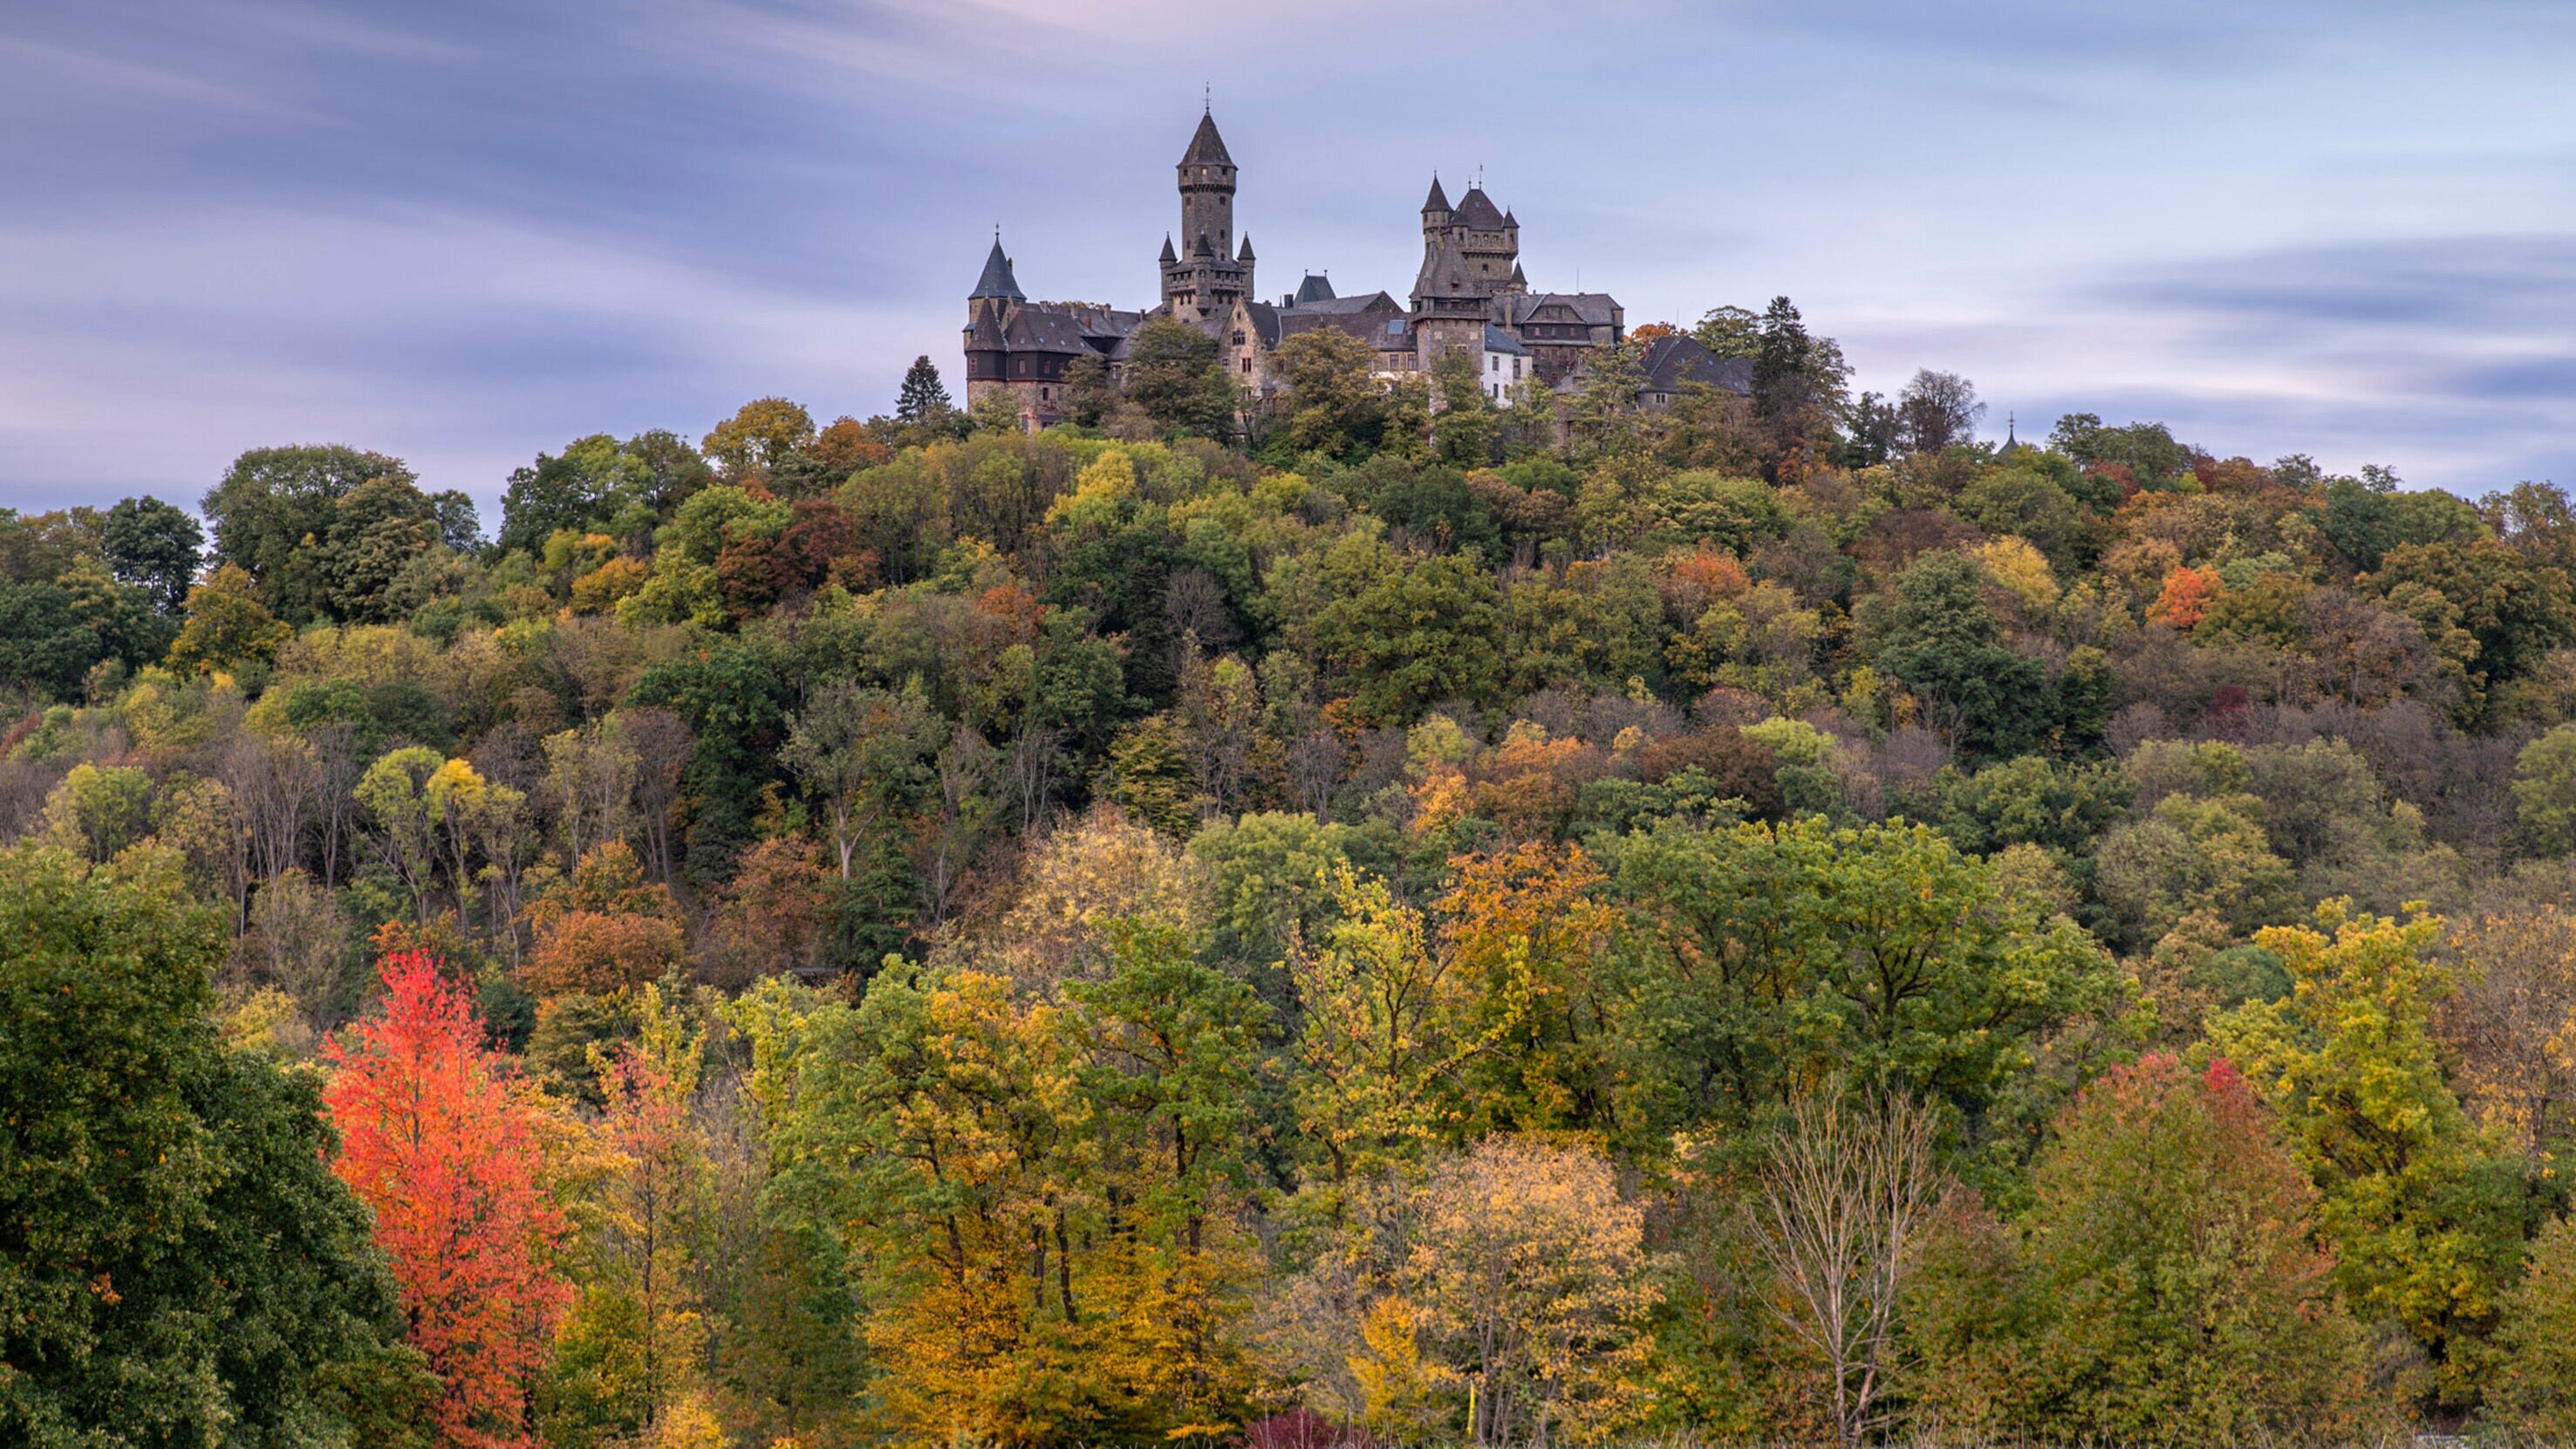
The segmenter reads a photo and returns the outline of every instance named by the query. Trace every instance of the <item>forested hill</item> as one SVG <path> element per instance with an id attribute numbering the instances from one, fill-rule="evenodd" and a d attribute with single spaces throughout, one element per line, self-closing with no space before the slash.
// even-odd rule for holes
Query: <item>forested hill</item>
<path id="1" fill-rule="evenodd" d="M 1640 409 L 1631 354 L 1508 408 L 1453 375 L 1386 385 L 1329 330 L 1282 349 L 1283 401 L 1249 406 L 1189 337 L 1150 336 L 1121 388 L 1090 378 L 1073 426 L 1026 436 L 1007 407 L 954 408 L 925 359 L 894 418 L 830 423 L 764 398 L 704 435 L 583 436 L 512 474 L 496 532 L 389 456 L 337 445 L 246 452 L 190 512 L 155 500 L 0 519 L 0 837 L 0 1443 L 45 1445 L 828 1446 L 875 1444 L 2361 1443 L 2426 1427 L 2576 1438 L 2576 1240 L 2563 1167 L 2576 1123 L 2576 514 L 2558 488 L 2523 482 L 2477 500 L 2200 451 L 2154 424 L 2062 417 L 2042 442 L 1974 443 L 1974 390 L 1927 372 L 1895 399 L 1847 396 L 1840 356 L 1786 307 L 1713 314 L 1702 340 L 1753 363 L 1754 389 Z"/>

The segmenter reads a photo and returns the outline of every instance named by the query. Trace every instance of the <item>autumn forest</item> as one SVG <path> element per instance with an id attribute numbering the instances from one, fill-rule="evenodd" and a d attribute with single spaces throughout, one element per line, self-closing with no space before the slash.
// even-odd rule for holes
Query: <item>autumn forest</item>
<path id="1" fill-rule="evenodd" d="M 1198 331 L 1149 323 L 1123 375 L 1075 378 L 1068 425 L 1029 434 L 1011 404 L 966 406 L 921 359 L 890 416 L 830 421 L 771 397 L 699 431 L 580 436 L 511 473 L 497 520 L 359 441 L 249 450 L 195 497 L 0 518 L 0 1444 L 448 1449 L 827 1449 L 863 1445 L 2267 1445 L 2576 1440 L 2576 896 L 2576 501 L 2512 478 L 2475 498 L 2195 447 L 2157 424 L 2069 414 L 2002 445 L 1967 379 L 1928 370 L 1883 398 L 1782 298 L 1689 329 L 1753 383 L 1640 404 L 1643 328 L 1555 394 L 1501 406 L 1469 368 L 1376 377 L 1367 345 L 1326 327 L 1284 343 L 1271 399 L 1240 394 Z"/>

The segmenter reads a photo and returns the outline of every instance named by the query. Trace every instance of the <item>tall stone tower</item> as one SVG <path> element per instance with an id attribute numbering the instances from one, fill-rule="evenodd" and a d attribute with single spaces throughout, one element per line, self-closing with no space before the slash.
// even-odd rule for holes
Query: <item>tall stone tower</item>
<path id="1" fill-rule="evenodd" d="M 1176 319 L 1196 323 L 1227 316 L 1238 299 L 1253 295 L 1254 259 L 1248 236 L 1237 246 L 1232 219 L 1237 170 L 1210 115 L 1205 113 L 1176 169 L 1181 202 L 1179 247 L 1167 236 L 1160 258 L 1163 302 Z"/>
<path id="2" fill-rule="evenodd" d="M 1481 348 L 1484 325 L 1494 317 L 1494 297 L 1527 289 L 1518 264 L 1517 221 L 1509 212 L 1498 211 L 1480 186 L 1469 189 L 1453 208 L 1436 176 L 1422 209 L 1424 257 L 1411 298 L 1422 359 L 1426 366 L 1435 352 L 1453 346 Z"/>

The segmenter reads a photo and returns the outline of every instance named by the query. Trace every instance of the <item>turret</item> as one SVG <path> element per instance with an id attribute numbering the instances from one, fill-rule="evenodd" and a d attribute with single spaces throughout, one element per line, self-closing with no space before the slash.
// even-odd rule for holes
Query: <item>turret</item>
<path id="1" fill-rule="evenodd" d="M 1426 233 L 1446 228 L 1453 212 L 1435 172 L 1427 197 L 1422 208 L 1423 227 Z"/>
<path id="2" fill-rule="evenodd" d="M 1177 169 L 1182 205 L 1182 235 L 1189 236 L 1207 235 L 1219 256 L 1231 251 L 1233 237 L 1232 216 L 1237 170 L 1209 114 L 1204 114 Z"/>
<path id="3" fill-rule="evenodd" d="M 1002 249 L 997 230 L 995 238 L 975 288 L 969 294 L 970 300 L 986 298 L 1006 298 L 1012 301 L 1024 301 L 1025 297 L 1016 282 L 1011 261 Z"/>

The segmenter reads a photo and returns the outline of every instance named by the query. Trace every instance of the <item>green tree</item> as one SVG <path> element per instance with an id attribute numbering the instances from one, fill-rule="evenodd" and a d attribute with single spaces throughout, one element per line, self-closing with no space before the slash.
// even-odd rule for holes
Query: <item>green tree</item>
<path id="1" fill-rule="evenodd" d="M 1966 857 L 1930 828 L 1893 823 L 1846 829 L 1814 817 L 1782 824 L 1718 828 L 1667 820 L 1600 846 L 1632 918 L 1622 969 L 1624 1005 L 1609 1034 L 1624 1045 L 1626 1115 L 1653 1135 L 1708 1123 L 1741 1130 L 1797 1081 L 1840 1072 L 1859 1086 L 1941 1099 L 1962 1125 L 1965 1148 L 2012 1153 L 2052 1107 L 2050 1082 L 2037 1072 L 2045 1043 L 2071 1027 L 2109 1012 L 2121 994 L 2112 961 L 2077 925 L 2005 892 L 1996 865 Z"/>
<path id="2" fill-rule="evenodd" d="M 248 663 L 266 664 L 294 633 L 261 602 L 253 580 L 239 564 L 226 563 L 217 568 L 207 582 L 189 591 L 186 618 L 169 653 L 174 664 L 203 673 L 236 669 Z"/>
<path id="3" fill-rule="evenodd" d="M 647 458 L 602 433 L 574 440 L 558 455 L 540 453 L 534 462 L 512 471 L 503 498 L 503 523 L 495 544 L 502 549 L 540 556 L 549 538 L 560 531 L 613 533 L 622 536 L 649 526 L 655 472 Z"/>
<path id="4" fill-rule="evenodd" d="M 938 370 L 926 354 L 916 358 L 904 375 L 899 391 L 894 415 L 899 422 L 916 425 L 939 421 L 954 407 Z"/>
<path id="5" fill-rule="evenodd" d="M 1288 388 L 1286 433 L 1291 446 L 1298 452 L 1319 452 L 1338 458 L 1375 445 L 1384 429 L 1384 392 L 1373 377 L 1374 350 L 1365 342 L 1339 328 L 1315 327 L 1287 339 L 1275 352 L 1272 366 Z"/>
<path id="6" fill-rule="evenodd" d="M 375 623 L 390 617 L 395 604 L 388 594 L 395 579 L 416 559 L 442 542 L 443 525 L 437 503 L 406 481 L 380 477 L 363 482 L 340 498 L 313 560 L 329 618 Z"/>
<path id="7" fill-rule="evenodd" d="M 1726 305 L 1709 310 L 1692 330 L 1692 336 L 1718 357 L 1750 360 L 1759 356 L 1762 336 L 1760 316 L 1742 307 Z"/>
<path id="8" fill-rule="evenodd" d="M 1951 728 L 1962 751 L 1978 758 L 2026 753 L 2049 739 L 2059 711 L 2046 667 L 2005 647 L 2001 623 L 1984 597 L 1982 575 L 1975 561 L 1954 552 L 1925 555 L 1899 575 L 1875 618 L 1878 666 L 1925 700 L 1934 721 Z"/>
<path id="9" fill-rule="evenodd" d="M 149 496 L 122 499 L 104 515 L 101 538 L 105 560 L 119 581 L 144 589 L 156 609 L 173 615 L 181 610 L 197 574 L 204 543 L 204 531 L 195 518 L 182 509 Z"/>
<path id="10" fill-rule="evenodd" d="M 2429 1021 L 2434 1006 L 2450 989 L 2448 973 L 2430 954 L 2442 922 L 2426 916 L 2402 922 L 2351 912 L 2343 901 L 2319 906 L 2314 927 L 2277 927 L 2260 932 L 2257 942 L 2282 960 L 2296 985 L 2290 997 L 2246 1006 L 2211 1023 L 2211 1043 L 2266 1087 L 2292 1151 L 2321 1190 L 2320 1234 L 2335 1253 L 2338 1283 L 2357 1314 L 2399 1322 L 2433 1357 L 2435 1381 L 2411 1386 L 2438 1402 L 2469 1404 L 2477 1396 L 2469 1345 L 2492 1320 L 2521 1238 L 2514 1167 L 2486 1157 L 2443 1073 Z"/>
<path id="11" fill-rule="evenodd" d="M 2527 1268 L 2509 1292 L 2496 1338 L 2498 1352 L 2489 1391 L 2487 1421 L 2493 1426 L 2549 1444 L 2576 1440 L 2576 1219 L 2561 1216 L 2546 1224 L 2533 1244 Z"/>
<path id="12" fill-rule="evenodd" d="M 1757 325 L 1750 394 L 1756 415 L 1770 427 L 1774 452 L 1786 456 L 1810 440 L 1827 432 L 1843 408 L 1848 368 L 1833 341 L 1810 335 L 1797 308 L 1785 295 L 1773 298 Z"/>
<path id="13" fill-rule="evenodd" d="M 189 901 L 175 854 L 148 850 L 93 868 L 59 852 L 21 846 L 0 860 L 0 1166 L 0 1439 L 47 1449 L 131 1444 L 417 1442 L 416 1418 L 431 1386 L 401 1339 L 392 1279 L 368 1237 L 368 1215 L 325 1166 L 333 1145 L 311 1073 L 220 1046 L 213 1018 L 212 970 L 226 952 L 221 921 Z"/>
<path id="14" fill-rule="evenodd" d="M 1347 693 L 1367 718 L 1392 724 L 1408 723 L 1431 704 L 1452 698 L 1489 699 L 1499 680 L 1492 644 L 1500 621 L 1500 594 L 1484 567 L 1469 554 L 1405 557 L 1378 543 L 1329 562 L 1338 586 L 1313 622 L 1314 636 L 1330 687 Z"/>
<path id="15" fill-rule="evenodd" d="M 749 401 L 705 436 L 700 447 L 704 455 L 715 462 L 729 479 L 752 480 L 769 473 L 814 442 L 817 431 L 810 415 L 802 406 L 784 398 L 768 397 Z"/>
<path id="16" fill-rule="evenodd" d="M 108 651 L 94 624 L 80 616 L 68 591 L 54 583 L 0 583 L 0 684 L 37 691 L 52 698 L 78 699 L 85 674 Z"/>
<path id="17" fill-rule="evenodd" d="M 2050 1441 L 2231 1443 L 2274 1437 L 2321 1443 L 2355 1431 L 2364 1400 L 2363 1337 L 2334 1290 L 2334 1259 L 2314 1246 L 2317 1191 L 2278 1143 L 2257 1097 L 2223 1060 L 2196 1074 L 2165 1054 L 2109 1071 L 2067 1112 L 2035 1171 L 2027 1243 L 1981 1273 L 1962 1259 L 1976 1216 L 1952 1219 L 1947 1242 L 1929 1246 L 1912 1294 L 1916 1387 L 1925 1410 L 1964 1429 L 1995 1412 L 1976 1398 L 1993 1380 L 1980 1370 L 2019 1355 L 2026 1366 L 1997 1428 Z M 2028 1339 L 1996 1331 L 1998 1306 Z"/>
<path id="18" fill-rule="evenodd" d="M 1439 407 L 1433 417 L 1433 444 L 1436 457 L 1458 467 L 1484 467 L 1493 461 L 1491 439 L 1496 408 L 1485 392 L 1485 380 L 1478 368 L 1480 351 L 1457 347 L 1445 349 L 1435 357 L 1433 376 Z"/>
<path id="19" fill-rule="evenodd" d="M 293 624 L 331 615 L 329 586 L 320 567 L 319 552 L 338 518 L 339 501 L 367 482 L 381 480 L 416 493 L 413 474 L 400 459 L 337 445 L 255 449 L 241 454 L 199 507 L 213 529 L 215 563 L 240 565 L 259 588 L 262 604 Z"/>
<path id="20" fill-rule="evenodd" d="M 933 786 L 929 760 L 937 751 L 945 730 L 917 689 L 903 693 L 841 684 L 820 688 L 788 723 L 788 735 L 778 756 L 827 812 L 842 881 L 851 880 L 854 856 L 865 837 L 902 828 Z"/>
<path id="21" fill-rule="evenodd" d="M 1148 321 L 1134 336 L 1126 374 L 1126 395 L 1153 423 L 1170 433 L 1223 440 L 1235 435 L 1238 391 L 1224 369 L 1219 345 L 1215 336 L 1167 317 Z"/>

